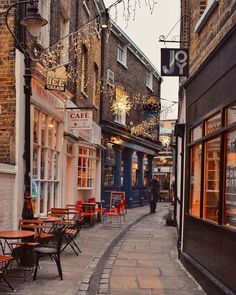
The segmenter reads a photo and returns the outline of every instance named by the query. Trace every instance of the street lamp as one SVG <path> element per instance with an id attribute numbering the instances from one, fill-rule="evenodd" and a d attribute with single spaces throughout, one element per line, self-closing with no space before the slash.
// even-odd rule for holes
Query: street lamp
<path id="1" fill-rule="evenodd" d="M 17 2 L 13 4 L 7 9 L 5 17 L 6 26 L 13 38 L 19 49 L 24 55 L 24 59 L 25 69 L 24 78 L 25 86 L 24 84 L 25 104 L 25 130 L 24 141 L 25 139 L 24 148 L 24 156 L 23 154 L 24 162 L 24 202 L 22 214 L 22 218 L 28 219 L 33 218 L 33 212 L 31 198 L 31 180 L 30 176 L 31 166 L 31 146 L 30 137 L 31 133 L 30 129 L 30 98 L 32 93 L 31 84 L 32 75 L 31 68 L 31 58 L 29 53 L 21 44 L 14 33 L 11 29 L 8 21 L 8 17 L 10 12 L 13 7 L 20 5 L 28 5 L 26 11 L 26 16 L 20 23 L 27 28 L 28 31 L 35 37 L 39 34 L 41 27 L 47 24 L 47 21 L 41 17 L 41 16 L 38 12 L 38 7 L 34 4 L 39 2 L 35 0 L 29 0 L 27 1 Z"/>

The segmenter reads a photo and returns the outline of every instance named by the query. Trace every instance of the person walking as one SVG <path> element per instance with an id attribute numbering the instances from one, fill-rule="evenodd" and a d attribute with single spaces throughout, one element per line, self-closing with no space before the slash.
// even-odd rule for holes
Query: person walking
<path id="1" fill-rule="evenodd" d="M 160 200 L 160 184 L 159 180 L 158 180 L 156 175 L 153 175 L 153 177 L 150 183 L 150 214 L 152 214 L 156 212 L 156 204 L 157 200 Z"/>

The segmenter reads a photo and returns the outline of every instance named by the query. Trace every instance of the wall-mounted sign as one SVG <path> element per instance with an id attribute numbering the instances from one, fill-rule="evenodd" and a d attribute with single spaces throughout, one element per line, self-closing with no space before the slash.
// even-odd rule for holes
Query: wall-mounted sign
<path id="1" fill-rule="evenodd" d="M 67 72 L 65 66 L 60 66 L 62 67 L 59 67 L 54 70 L 49 70 L 46 75 L 45 89 L 50 90 L 62 91 L 63 92 L 65 91 L 65 87 L 67 82 Z"/>
<path id="2" fill-rule="evenodd" d="M 74 110 L 72 111 L 68 111 L 67 113 L 67 117 L 68 129 L 92 129 L 92 110 Z"/>
<path id="3" fill-rule="evenodd" d="M 189 53 L 188 49 L 183 49 L 171 48 L 173 49 L 165 48 L 161 48 L 161 75 L 164 76 L 188 76 L 189 68 Z"/>

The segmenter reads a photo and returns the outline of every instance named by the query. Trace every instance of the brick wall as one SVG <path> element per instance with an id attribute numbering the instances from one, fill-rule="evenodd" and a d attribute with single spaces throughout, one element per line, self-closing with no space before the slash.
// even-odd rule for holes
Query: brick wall
<path id="1" fill-rule="evenodd" d="M 81 76 L 82 56 L 83 55 L 79 54 L 77 60 L 77 66 L 79 70 L 79 73 L 77 81 L 77 89 L 76 98 L 74 102 L 79 106 L 89 106 L 93 105 L 94 81 L 94 64 L 96 64 L 98 68 L 98 75 L 100 78 L 101 66 L 101 38 L 94 31 L 95 21 L 91 22 L 92 28 L 89 24 L 87 25 L 83 25 L 90 20 L 94 18 L 97 14 L 93 1 L 89 1 L 89 7 L 90 17 L 88 14 L 83 4 L 83 1 L 79 1 L 78 6 L 78 11 L 74 12 L 78 14 L 78 18 L 74 20 L 77 21 L 75 31 L 80 31 L 82 40 L 88 51 L 88 86 L 87 96 L 82 93 L 81 88 Z M 100 107 L 100 99 L 98 99 L 96 108 L 94 108 L 93 113 L 93 120 L 97 123 L 99 123 Z M 82 49 L 82 43 L 81 46 Z"/>
<path id="2" fill-rule="evenodd" d="M 5 22 L 5 13 L 4 13 L 9 5 L 10 1 L 0 1 L 0 39 L 5 41 L 0 43 L 0 105 L 1 109 L 0 116 L 0 163 L 8 163 L 15 164 L 15 118 L 16 112 L 15 89 L 15 74 L 14 76 L 15 68 L 15 52 L 13 39 L 10 34 L 6 27 Z M 9 21 L 12 27 L 14 26 L 14 19 L 12 15 L 9 16 Z"/>
<path id="3" fill-rule="evenodd" d="M 188 8 L 187 10 L 191 17 L 187 23 L 185 24 L 189 26 L 190 32 L 190 76 L 195 72 L 210 53 L 222 39 L 231 28 L 235 25 L 236 19 L 236 0 L 220 0 L 219 4 L 210 16 L 208 20 L 201 31 L 198 33 L 195 32 L 195 27 L 200 17 L 200 2 L 194 0 L 186 1 L 182 0 L 182 12 L 188 4 Z"/>
<path id="4" fill-rule="evenodd" d="M 144 117 L 144 113 L 139 105 L 136 109 L 136 102 L 142 97 L 146 97 L 150 95 L 154 95 L 158 97 L 160 94 L 160 82 L 153 75 L 153 92 L 146 86 L 146 73 L 148 73 L 148 69 L 146 67 L 134 53 L 128 49 L 127 52 L 127 68 L 118 62 L 117 61 L 117 46 L 119 42 L 118 37 L 112 33 L 111 33 L 107 44 L 107 48 L 104 63 L 104 80 L 106 80 L 107 70 L 109 67 L 114 73 L 114 79 L 115 85 L 119 85 L 124 87 L 129 96 L 133 98 L 134 104 L 131 111 L 127 117 L 127 124 L 128 126 L 131 120 L 134 123 L 141 122 Z M 104 94 L 102 115 L 104 120 L 113 121 L 114 119 L 114 115 L 111 111 L 111 99 Z"/>

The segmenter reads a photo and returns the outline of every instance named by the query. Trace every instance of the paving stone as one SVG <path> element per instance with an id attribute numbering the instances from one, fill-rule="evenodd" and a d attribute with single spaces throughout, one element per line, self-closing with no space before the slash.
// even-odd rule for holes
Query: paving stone
<path id="1" fill-rule="evenodd" d="M 100 284 L 108 284 L 109 283 L 109 279 L 107 278 L 103 278 L 100 280 Z"/>
<path id="2" fill-rule="evenodd" d="M 138 266 L 137 261 L 138 260 L 126 259 L 118 259 L 115 261 L 115 265 L 118 266 L 123 266 L 136 267 Z"/>
<path id="3" fill-rule="evenodd" d="M 108 279 L 110 276 L 110 274 L 107 274 L 103 273 L 101 277 L 103 279 Z"/>
<path id="4" fill-rule="evenodd" d="M 138 287 L 137 280 L 135 276 L 111 276 L 110 281 L 111 290 L 112 289 L 138 289 Z"/>
<path id="5" fill-rule="evenodd" d="M 103 270 L 103 274 L 110 274 L 112 269 L 111 268 L 109 269 L 107 268 Z"/>
<path id="6" fill-rule="evenodd" d="M 83 282 L 80 286 L 80 290 L 85 291 L 87 291 L 89 287 L 89 285 L 84 283 Z"/>

